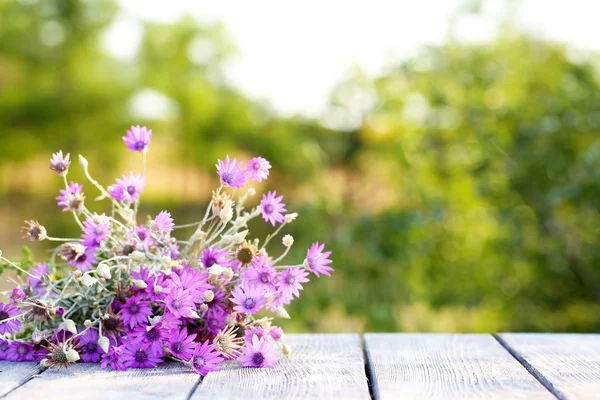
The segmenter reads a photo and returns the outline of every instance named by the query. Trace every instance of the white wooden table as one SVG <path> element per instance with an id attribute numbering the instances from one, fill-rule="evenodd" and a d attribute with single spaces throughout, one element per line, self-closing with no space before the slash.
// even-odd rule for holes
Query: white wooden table
<path id="1" fill-rule="evenodd" d="M 77 364 L 66 370 L 51 369 L 42 372 L 35 363 L 13 363 L 0 361 L 0 398 L 15 399 L 103 399 L 290 399 L 306 398 L 379 399 L 600 399 L 600 335 L 540 334 L 367 334 L 362 337 L 357 334 L 308 334 L 286 335 L 286 342 L 295 348 L 290 359 L 282 359 L 274 369 L 241 368 L 238 362 L 228 362 L 221 372 L 212 373 L 203 379 L 180 364 L 169 363 L 152 370 L 102 371 L 94 364 Z"/>

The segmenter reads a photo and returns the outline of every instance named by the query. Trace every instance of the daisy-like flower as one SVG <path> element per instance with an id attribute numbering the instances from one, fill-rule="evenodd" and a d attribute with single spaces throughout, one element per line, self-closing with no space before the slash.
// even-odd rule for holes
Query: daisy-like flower
<path id="1" fill-rule="evenodd" d="M 155 355 L 160 356 L 164 356 L 163 345 L 163 341 L 169 337 L 169 333 L 165 327 L 163 326 L 161 322 L 159 322 L 151 326 L 137 326 L 134 330 L 129 332 L 129 335 L 134 339 L 141 339 L 148 343 L 150 343 L 151 349 Z"/>
<path id="2" fill-rule="evenodd" d="M 104 369 L 108 366 L 110 366 L 112 370 L 126 370 L 127 368 L 122 358 L 124 346 L 110 346 L 108 352 L 102 355 L 102 358 L 100 364 L 100 368 Z"/>
<path id="3" fill-rule="evenodd" d="M 30 300 L 29 304 L 25 308 L 24 306 L 24 311 L 26 311 L 25 319 L 29 320 L 38 321 L 42 321 L 46 322 L 51 316 L 51 307 L 38 300 Z"/>
<path id="4" fill-rule="evenodd" d="M 36 267 L 32 268 L 30 271 L 31 276 L 29 278 L 29 282 L 30 286 L 34 287 L 39 286 L 43 284 L 43 280 L 47 276 L 48 272 L 48 267 L 46 263 L 38 263 Z"/>
<path id="5" fill-rule="evenodd" d="M 278 288 L 277 292 L 271 297 L 271 300 L 267 306 L 270 311 L 274 311 L 277 307 L 281 307 L 290 303 L 293 298 L 292 292 L 285 291 Z"/>
<path id="6" fill-rule="evenodd" d="M 248 343 L 252 341 L 252 337 L 256 335 L 259 339 L 263 339 L 270 340 L 270 336 L 266 330 L 259 326 L 254 326 L 245 330 L 245 343 Z"/>
<path id="7" fill-rule="evenodd" d="M 258 255 L 258 249 L 248 241 L 243 240 L 240 244 L 231 254 L 234 259 L 234 264 L 233 266 L 236 271 L 245 266 L 252 264 L 255 259 Z"/>
<path id="8" fill-rule="evenodd" d="M 271 165 L 265 158 L 259 157 L 255 157 L 248 162 L 246 167 L 246 171 L 249 178 L 258 182 L 260 182 L 267 179 L 269 174 L 269 169 L 271 169 Z"/>
<path id="9" fill-rule="evenodd" d="M 0 301 L 0 336 L 7 334 L 12 335 L 12 334 L 20 331 L 21 327 L 21 321 L 17 318 L 13 318 L 19 315 L 19 312 L 17 307 L 11 304 L 5 304 Z"/>
<path id="10" fill-rule="evenodd" d="M 118 315 L 112 313 L 112 307 L 109 307 L 109 312 L 102 317 L 102 321 L 103 331 L 104 335 L 113 337 L 114 338 L 120 333 L 124 332 L 124 328 L 123 323 Z"/>
<path id="11" fill-rule="evenodd" d="M 172 355 L 182 360 L 187 361 L 191 359 L 193 354 L 196 347 L 196 343 L 194 341 L 197 335 L 193 334 L 188 335 L 187 327 L 185 327 L 178 332 L 176 331 L 172 332 L 168 342 L 168 347 Z"/>
<path id="12" fill-rule="evenodd" d="M 20 288 L 19 287 L 15 287 L 11 292 L 11 293 L 9 297 L 11 304 L 16 305 L 18 305 L 25 297 L 26 296 L 24 291 Z"/>
<path id="13" fill-rule="evenodd" d="M 27 221 L 24 222 L 28 225 L 21 228 L 21 232 L 24 234 L 23 238 L 33 242 L 36 241 L 41 241 L 47 239 L 47 232 L 44 226 L 40 225 L 38 221 L 33 220 Z"/>
<path id="14" fill-rule="evenodd" d="M 60 189 L 60 196 L 57 196 L 56 199 L 59 207 L 61 207 L 63 212 L 73 211 L 78 212 L 82 209 L 85 199 L 82 185 L 77 184 L 71 181 L 69 185 L 66 189 Z"/>
<path id="15" fill-rule="evenodd" d="M 83 240 L 81 243 L 83 246 L 90 247 L 99 247 L 103 240 L 105 240 L 109 232 L 110 225 L 109 224 L 109 220 L 104 213 L 100 215 L 95 212 L 92 217 L 88 217 L 83 223 L 84 227 L 82 236 Z"/>
<path id="16" fill-rule="evenodd" d="M 200 375 L 205 376 L 210 372 L 220 371 L 220 367 L 218 364 L 225 360 L 216 349 L 214 344 L 211 344 L 208 340 L 201 344 L 197 344 L 192 356 L 191 363 L 192 368 Z"/>
<path id="17" fill-rule="evenodd" d="M 123 353 L 121 358 L 126 368 L 155 368 L 158 364 L 162 362 L 161 358 L 157 356 L 152 352 L 150 344 L 142 340 L 137 340 L 129 341 L 129 340 L 124 343 Z"/>
<path id="18" fill-rule="evenodd" d="M 232 359 L 237 357 L 242 354 L 241 350 L 240 350 L 244 341 L 243 337 L 237 337 L 237 328 L 231 326 L 227 326 L 226 328 L 218 332 L 213 341 L 213 343 L 215 346 L 216 350 L 222 354 L 222 356 L 228 359 Z"/>
<path id="19" fill-rule="evenodd" d="M 123 175 L 121 179 L 117 179 L 115 184 L 110 186 L 108 190 L 113 199 L 128 204 L 134 203 L 140 196 L 142 190 L 145 185 L 145 179 L 140 173 L 136 176 L 130 171 L 129 176 Z"/>
<path id="20" fill-rule="evenodd" d="M 238 163 L 236 159 L 231 160 L 227 154 L 225 162 L 218 159 L 217 170 L 220 180 L 223 185 L 232 187 L 239 188 L 243 187 L 246 182 L 246 176 L 245 171 L 241 168 L 243 163 L 241 162 Z"/>
<path id="21" fill-rule="evenodd" d="M 146 323 L 148 317 L 152 315 L 152 311 L 150 307 L 150 303 L 147 301 L 143 301 L 137 296 L 127 298 L 120 312 L 121 314 L 121 318 L 124 324 L 129 325 L 130 329 L 132 329 L 137 325 L 142 325 Z"/>
<path id="22" fill-rule="evenodd" d="M 276 341 L 280 341 L 284 339 L 284 334 L 283 330 L 279 327 L 275 326 L 272 326 L 269 332 L 270 335 L 272 339 Z"/>
<path id="23" fill-rule="evenodd" d="M 226 250 L 221 250 L 216 246 L 209 247 L 204 250 L 202 254 L 201 261 L 205 269 L 211 268 L 214 264 L 217 264 L 224 268 L 231 267 L 232 263 L 228 256 L 229 252 Z"/>
<path id="24" fill-rule="evenodd" d="M 227 316 L 228 316 L 227 312 L 223 309 L 217 309 L 211 312 L 209 307 L 209 312 L 206 313 L 205 319 L 206 323 L 206 327 L 211 334 L 216 335 L 222 329 L 227 325 L 226 320 Z"/>
<path id="25" fill-rule="evenodd" d="M 33 346 L 30 344 L 18 341 L 13 341 L 9 346 L 6 352 L 7 360 L 12 361 L 20 362 L 27 361 L 34 361 L 33 352 Z"/>
<path id="26" fill-rule="evenodd" d="M 144 125 L 143 127 L 137 126 L 132 126 L 127 132 L 127 136 L 122 137 L 124 142 L 130 150 L 138 152 L 142 152 L 147 150 L 150 143 L 152 134 L 152 130 L 147 129 Z"/>
<path id="27" fill-rule="evenodd" d="M 243 350 L 244 354 L 238 358 L 243 364 L 243 366 L 260 368 L 258 367 L 273 367 L 277 360 L 276 353 L 273 342 L 259 338 L 255 335 L 252 339 L 252 341 L 247 343 Z"/>
<path id="28" fill-rule="evenodd" d="M 246 283 L 250 286 L 259 288 L 266 292 L 276 292 L 276 286 L 275 284 L 276 280 L 277 272 L 273 267 L 266 265 L 260 265 L 256 267 L 251 267 L 247 268 L 243 271 L 242 276 L 245 280 Z"/>
<path id="29" fill-rule="evenodd" d="M 231 302 L 237 304 L 232 308 L 237 312 L 249 315 L 255 314 L 265 305 L 266 301 L 265 293 L 263 289 L 256 287 L 249 286 L 244 289 L 238 286 L 237 286 L 232 293 Z"/>
<path id="30" fill-rule="evenodd" d="M 184 288 L 180 287 L 176 287 L 171 289 L 168 295 L 165 299 L 165 304 L 168 311 L 179 318 L 183 317 L 188 318 L 199 318 L 195 311 L 195 305 L 189 293 Z"/>
<path id="31" fill-rule="evenodd" d="M 70 159 L 70 153 L 68 153 L 63 157 L 62 149 L 56 153 L 52 153 L 52 157 L 50 160 L 50 169 L 57 173 L 60 176 L 65 176 L 68 172 L 71 163 L 69 157 Z"/>
<path id="32" fill-rule="evenodd" d="M 104 352 L 98 344 L 99 335 L 97 331 L 93 329 L 88 329 L 84 334 L 79 336 L 79 342 L 78 346 L 81 350 L 81 358 L 84 362 L 93 363 L 97 363 L 101 357 Z"/>
<path id="33" fill-rule="evenodd" d="M 166 211 L 161 211 L 155 218 L 152 222 L 151 226 L 156 230 L 165 233 L 170 233 L 173 229 L 174 225 L 173 220 L 170 213 Z"/>
<path id="34" fill-rule="evenodd" d="M 287 211 L 283 202 L 282 204 L 283 195 L 276 198 L 276 191 L 272 191 L 265 195 L 263 194 L 262 200 L 260 206 L 262 216 L 265 221 L 270 222 L 274 227 L 278 223 L 284 222 L 285 218 L 283 214 Z"/>
<path id="35" fill-rule="evenodd" d="M 304 263 L 308 269 L 318 277 L 322 274 L 324 275 L 331 276 L 330 273 L 334 269 L 328 265 L 333 262 L 328 258 L 331 254 L 331 251 L 323 252 L 325 245 L 318 242 L 315 242 L 310 248 L 307 252 L 307 255 Z"/>
<path id="36" fill-rule="evenodd" d="M 92 270 L 97 262 L 96 253 L 96 247 L 87 247 L 83 253 L 76 257 L 71 258 L 67 257 L 67 263 L 83 272 L 86 272 Z"/>
<path id="37" fill-rule="evenodd" d="M 144 249 L 148 246 L 151 246 L 154 242 L 148 229 L 142 225 L 141 225 L 136 228 L 135 233 L 140 242 L 136 241 L 136 245 L 137 244 L 139 249 Z"/>
<path id="38" fill-rule="evenodd" d="M 46 365 L 49 367 L 53 367 L 55 366 L 68 368 L 68 367 L 71 362 L 69 358 L 69 352 L 75 352 L 77 351 L 70 346 L 63 342 L 53 343 L 50 342 L 49 345 L 43 348 L 47 351 L 46 358 Z"/>
<path id="39" fill-rule="evenodd" d="M 298 297 L 300 296 L 299 291 L 303 289 L 302 283 L 306 283 L 310 280 L 307 278 L 308 274 L 305 270 L 300 267 L 295 267 L 284 269 L 281 273 L 279 277 L 279 290 L 285 291 Z"/>

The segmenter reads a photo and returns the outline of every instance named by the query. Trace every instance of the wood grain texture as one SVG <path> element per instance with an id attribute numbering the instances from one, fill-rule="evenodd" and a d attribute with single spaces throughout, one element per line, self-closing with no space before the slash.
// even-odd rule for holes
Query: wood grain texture
<path id="1" fill-rule="evenodd" d="M 600 399 L 600 335 L 584 334 L 517 334 L 509 333 L 497 335 L 503 344 L 547 386 L 560 399 Z"/>
<path id="2" fill-rule="evenodd" d="M 304 399 L 329 398 L 352 399 L 370 399 L 364 367 L 363 351 L 359 334 L 320 334 L 314 335 L 298 334 L 296 335 L 286 335 L 286 344 L 291 345 L 295 352 L 288 358 L 282 357 L 274 368 L 243 368 L 238 361 L 228 362 L 220 372 L 208 374 L 193 395 L 191 399 Z"/>
<path id="3" fill-rule="evenodd" d="M 545 388 L 490 335 L 468 334 L 365 334 L 365 344 L 372 377 L 373 392 L 376 399 L 396 399 L 400 398 L 421 399 L 464 399 L 475 398 L 498 399 L 554 399 L 553 395 Z"/>
<path id="4" fill-rule="evenodd" d="M 50 369 L 26 383 L 8 395 L 6 399 L 22 399 L 67 400 L 71 399 L 102 400 L 113 399 L 117 400 L 140 399 L 185 399 L 199 380 L 199 376 L 193 371 L 185 366 L 178 363 L 166 363 L 154 369 L 132 369 L 125 371 L 100 370 L 99 364 L 75 364 L 66 369 Z"/>
<path id="5" fill-rule="evenodd" d="M 18 387 L 39 373 L 40 369 L 37 363 L 33 362 L 20 362 L 20 363 L 4 361 L 0 361 L 0 397 L 4 396 L 12 390 Z"/>

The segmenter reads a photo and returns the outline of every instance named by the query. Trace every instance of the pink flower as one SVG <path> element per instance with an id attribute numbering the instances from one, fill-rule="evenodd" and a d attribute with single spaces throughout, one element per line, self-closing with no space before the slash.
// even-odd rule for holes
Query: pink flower
<path id="1" fill-rule="evenodd" d="M 220 371 L 220 367 L 218 364 L 224 360 L 220 353 L 215 349 L 215 345 L 210 343 L 208 340 L 201 344 L 198 344 L 193 354 L 191 361 L 192 368 L 200 375 L 205 376 L 210 372 Z"/>
<path id="2" fill-rule="evenodd" d="M 129 176 L 123 175 L 121 179 L 117 179 L 115 184 L 110 186 L 108 190 L 113 199 L 129 204 L 134 203 L 140 196 L 142 190 L 145 185 L 145 178 L 140 175 L 134 176 L 133 172 L 130 172 Z"/>
<path id="3" fill-rule="evenodd" d="M 266 292 L 271 292 L 271 293 L 276 291 L 276 287 L 275 285 L 277 273 L 274 268 L 266 265 L 254 267 L 248 267 L 243 271 L 242 276 L 245 280 L 249 286 L 256 287 L 260 288 Z"/>
<path id="4" fill-rule="evenodd" d="M 124 142 L 130 150 L 138 152 L 142 152 L 147 150 L 151 139 L 152 134 L 152 130 L 148 130 L 144 125 L 143 127 L 137 126 L 132 126 L 127 132 L 127 136 L 122 137 Z"/>
<path id="5" fill-rule="evenodd" d="M 61 207 L 63 212 L 72 211 L 79 212 L 82 208 L 84 203 L 85 197 L 82 190 L 82 185 L 77 184 L 71 181 L 69 185 L 66 189 L 62 189 L 59 191 L 61 195 L 56 198 L 59 207 Z"/>
<path id="6" fill-rule="evenodd" d="M 330 276 L 330 272 L 334 270 L 328 265 L 333 262 L 328 258 L 331 254 L 332 251 L 322 252 L 324 248 L 324 244 L 319 244 L 319 242 L 315 242 L 307 252 L 305 263 L 308 269 L 318 277 L 322 274 L 325 275 Z"/>
<path id="7" fill-rule="evenodd" d="M 50 163 L 50 169 L 57 173 L 58 175 L 62 176 L 66 175 L 71 164 L 69 159 L 70 157 L 70 153 L 63 157 L 62 150 L 53 154 Z"/>
<path id="8" fill-rule="evenodd" d="M 166 306 L 167 310 L 172 314 L 180 318 L 182 317 L 189 318 L 197 318 L 197 314 L 194 310 L 195 306 L 191 296 L 190 296 L 188 292 L 181 287 L 175 287 L 169 292 L 168 296 L 164 299 Z"/>
<path id="9" fill-rule="evenodd" d="M 302 283 L 306 283 L 310 280 L 307 278 L 308 274 L 305 270 L 300 267 L 294 267 L 290 268 L 284 269 L 279 277 L 279 289 L 299 297 L 299 290 L 303 289 Z"/>
<path id="10" fill-rule="evenodd" d="M 271 169 L 270 163 L 265 159 L 261 157 L 257 157 L 250 160 L 247 164 L 246 168 L 246 172 L 249 178 L 258 182 L 260 182 L 267 179 L 269 174 L 269 169 Z"/>
<path id="11" fill-rule="evenodd" d="M 261 339 L 254 335 L 251 342 L 247 342 L 243 350 L 244 354 L 237 359 L 243 362 L 243 366 L 260 368 L 258 367 L 273 367 L 277 360 L 276 353 L 273 342 L 269 341 L 265 339 Z"/>
<path id="12" fill-rule="evenodd" d="M 237 159 L 230 160 L 229 156 L 226 156 L 225 162 L 218 159 L 217 170 L 220 180 L 223 185 L 232 187 L 239 188 L 243 187 L 246 181 L 245 171 L 241 169 L 243 163 L 241 162 L 237 163 Z"/>
<path id="13" fill-rule="evenodd" d="M 166 233 L 170 233 L 173 229 L 174 225 L 173 220 L 170 213 L 166 211 L 161 211 L 154 219 L 151 226 L 155 229 L 161 232 Z"/>
<path id="14" fill-rule="evenodd" d="M 282 203 L 283 196 L 276 197 L 276 191 L 267 193 L 267 195 L 263 195 L 261 203 L 260 208 L 262 212 L 262 216 L 265 221 L 270 222 L 274 227 L 277 222 L 281 223 L 285 219 L 282 213 L 287 211 L 284 203 Z"/>
<path id="15" fill-rule="evenodd" d="M 244 289 L 238 286 L 237 286 L 232 293 L 231 302 L 235 304 L 234 310 L 241 313 L 251 315 L 259 311 L 264 305 L 266 301 L 264 290 L 250 286 Z"/>

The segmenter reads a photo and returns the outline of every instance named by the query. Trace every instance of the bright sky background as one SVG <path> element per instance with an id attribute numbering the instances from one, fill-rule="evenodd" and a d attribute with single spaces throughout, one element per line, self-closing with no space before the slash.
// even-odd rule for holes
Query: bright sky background
<path id="1" fill-rule="evenodd" d="M 139 43 L 140 31 L 139 19 L 172 22 L 188 12 L 202 23 L 224 22 L 241 53 L 227 68 L 227 75 L 231 82 L 252 98 L 267 102 L 278 112 L 285 115 L 298 114 L 317 117 L 322 116 L 326 109 L 331 89 L 357 65 L 371 75 L 375 75 L 390 61 L 409 57 L 422 45 L 443 43 L 448 32 L 448 20 L 464 1 L 458 0 L 314 0 L 292 1 L 270 0 L 228 0 L 212 1 L 190 0 L 121 0 L 123 13 L 107 34 L 107 46 L 116 56 L 125 57 L 131 55 Z M 526 29 L 539 35 L 561 41 L 583 50 L 600 50 L 600 28 L 597 21 L 600 14 L 600 0 L 522 0 L 517 13 L 518 22 Z M 482 17 L 464 19 L 457 27 L 458 37 L 470 41 L 486 41 L 494 36 L 497 25 L 511 0 L 488 0 Z"/>

